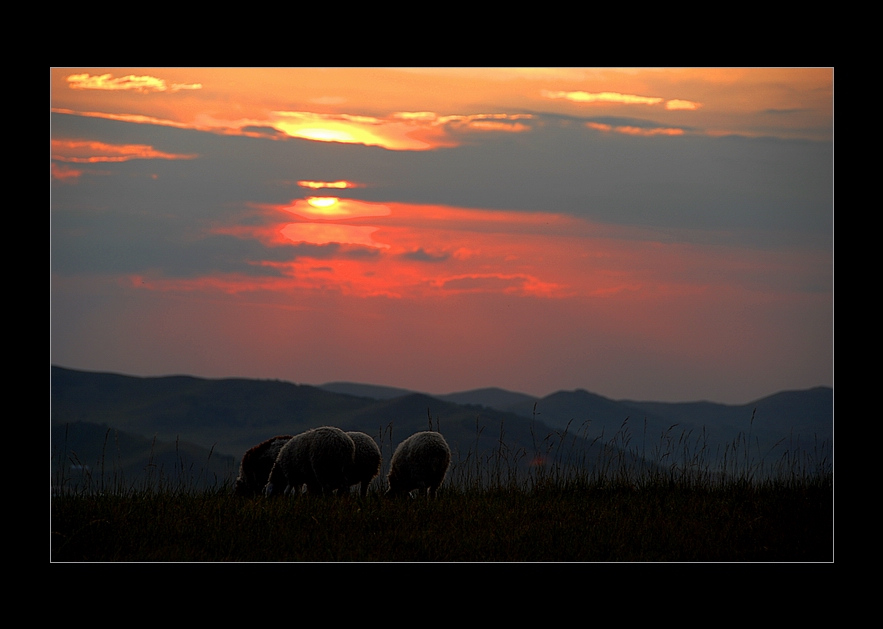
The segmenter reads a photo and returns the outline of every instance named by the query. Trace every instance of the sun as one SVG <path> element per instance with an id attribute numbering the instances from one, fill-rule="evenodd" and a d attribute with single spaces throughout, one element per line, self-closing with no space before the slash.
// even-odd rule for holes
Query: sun
<path id="1" fill-rule="evenodd" d="M 333 206 L 339 202 L 339 197 L 310 197 L 306 200 L 312 207 L 319 208 L 329 208 Z"/>

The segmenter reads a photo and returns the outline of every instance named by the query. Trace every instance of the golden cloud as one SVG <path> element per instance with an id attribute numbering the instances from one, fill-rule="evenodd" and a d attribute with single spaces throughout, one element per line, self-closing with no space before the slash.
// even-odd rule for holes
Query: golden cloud
<path id="1" fill-rule="evenodd" d="M 580 103 L 599 103 L 630 104 L 654 105 L 663 102 L 664 98 L 632 95 L 610 92 L 591 93 L 583 91 L 559 91 L 541 90 L 541 96 L 552 99 L 562 99 Z"/>
<path id="2" fill-rule="evenodd" d="M 625 125 L 616 126 L 602 123 L 588 122 L 584 124 L 588 128 L 604 132 L 611 132 L 636 136 L 657 136 L 661 135 L 668 136 L 675 136 L 684 134 L 683 128 L 661 127 L 648 128 Z"/>
<path id="3" fill-rule="evenodd" d="M 122 162 L 134 159 L 194 159 L 199 156 L 195 154 L 173 154 L 157 150 L 148 145 L 134 144 L 116 145 L 93 141 L 77 140 L 51 140 L 50 145 L 53 160 L 72 163 Z"/>
<path id="4" fill-rule="evenodd" d="M 361 185 L 356 183 L 344 180 L 332 181 L 323 181 L 301 180 L 296 183 L 301 187 L 312 189 L 343 189 L 361 187 Z"/>
<path id="5" fill-rule="evenodd" d="M 678 99 L 674 99 L 666 102 L 665 109 L 672 110 L 695 110 L 701 107 L 703 104 L 690 101 Z"/>
<path id="6" fill-rule="evenodd" d="M 632 95 L 615 92 L 607 92 L 591 93 L 583 91 L 558 91 L 542 90 L 541 95 L 546 98 L 555 99 L 562 99 L 578 103 L 595 103 L 633 105 L 657 105 L 664 102 L 666 110 L 695 110 L 701 107 L 701 103 L 680 99 L 665 100 L 659 97 L 651 97 Z"/>
<path id="7" fill-rule="evenodd" d="M 156 77 L 128 75 L 123 77 L 115 78 L 109 73 L 95 76 L 86 73 L 67 76 L 67 80 L 71 89 L 88 90 L 129 90 L 143 93 L 152 92 L 176 92 L 182 90 L 196 90 L 201 89 L 202 85 L 198 83 L 188 84 L 168 84 L 162 79 Z"/>

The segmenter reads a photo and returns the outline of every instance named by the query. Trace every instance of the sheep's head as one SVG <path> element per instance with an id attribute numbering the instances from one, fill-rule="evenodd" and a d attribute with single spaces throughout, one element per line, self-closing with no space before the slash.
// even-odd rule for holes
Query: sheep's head
<path id="1" fill-rule="evenodd" d="M 250 490 L 247 483 L 241 478 L 237 478 L 234 483 L 233 488 L 233 494 L 239 496 L 245 496 L 251 494 Z"/>
<path id="2" fill-rule="evenodd" d="M 395 490 L 391 488 L 383 495 L 387 498 L 393 499 L 398 498 L 404 496 L 408 498 L 413 498 L 413 497 L 410 491 L 399 490 Z"/>
<path id="3" fill-rule="evenodd" d="M 406 489 L 404 484 L 397 482 L 394 475 L 390 475 L 388 478 L 389 484 L 388 491 L 383 495 L 388 498 L 394 498 L 404 496 L 411 498 L 415 497 L 412 494 L 413 489 Z"/>

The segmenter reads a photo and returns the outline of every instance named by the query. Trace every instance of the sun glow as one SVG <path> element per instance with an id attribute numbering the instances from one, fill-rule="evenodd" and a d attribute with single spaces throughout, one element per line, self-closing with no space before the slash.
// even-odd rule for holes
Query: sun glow
<path id="1" fill-rule="evenodd" d="M 335 291 L 345 295 L 414 299 L 476 295 L 501 295 L 539 299 L 645 300 L 693 297 L 709 292 L 718 280 L 745 266 L 737 256 L 722 256 L 718 247 L 711 267 L 707 248 L 674 242 L 665 244 L 654 241 L 654 235 L 635 228 L 614 228 L 566 215 L 395 203 L 386 205 L 331 197 L 337 201 L 326 207 L 316 207 L 303 198 L 288 206 L 263 206 L 274 225 L 217 231 L 241 238 L 257 238 L 275 250 L 274 258 L 253 263 L 275 269 L 271 275 L 243 277 L 240 291 L 265 289 Z M 685 278 L 683 268 L 695 269 Z M 758 269 L 769 263 L 759 260 Z"/>
<path id="2" fill-rule="evenodd" d="M 388 216 L 391 211 L 389 207 L 383 204 L 371 203 L 350 199 L 341 199 L 337 197 L 308 197 L 310 198 L 296 200 L 292 205 L 276 207 L 274 209 L 291 213 L 307 219 L 338 219 Z"/>
<path id="3" fill-rule="evenodd" d="M 416 128 L 406 122 L 385 120 L 378 118 L 340 114 L 331 115 L 308 112 L 292 112 L 280 111 L 274 113 L 273 127 L 291 137 L 317 141 L 378 146 L 393 150 L 426 150 L 434 147 L 425 141 L 411 137 Z"/>
<path id="4" fill-rule="evenodd" d="M 305 139 L 327 142 L 358 143 L 358 141 L 353 134 L 343 130 L 338 129 L 320 128 L 294 128 L 289 125 L 279 125 L 283 131 L 292 137 L 297 137 Z"/>
<path id="5" fill-rule="evenodd" d="M 303 220 L 278 225 L 276 233 L 285 241 L 298 246 L 296 257 L 290 262 L 276 265 L 284 274 L 296 279 L 299 286 L 325 289 L 335 287 L 348 294 L 383 295 L 394 297 L 490 293 L 543 298 L 559 298 L 575 295 L 580 281 L 574 275 L 584 271 L 582 257 L 585 240 L 576 234 L 592 229 L 582 221 L 562 215 L 468 209 L 429 205 L 393 204 L 387 205 L 334 197 L 311 197 L 294 201 L 293 205 L 271 207 L 276 211 L 294 215 Z M 622 283 L 622 278 L 606 278 L 602 274 L 596 276 L 592 290 L 616 290 Z M 564 249 L 577 255 L 576 270 L 549 252 Z"/>
<path id="6" fill-rule="evenodd" d="M 274 111 L 272 126 L 290 137 L 319 141 L 363 144 L 369 146 L 378 146 L 392 150 L 428 150 L 456 145 L 454 138 L 447 135 L 451 131 L 524 132 L 531 130 L 528 125 L 519 121 L 533 119 L 533 114 L 495 114 L 439 115 L 433 112 L 395 112 L 385 118 L 346 114 L 322 114 L 310 112 Z"/>

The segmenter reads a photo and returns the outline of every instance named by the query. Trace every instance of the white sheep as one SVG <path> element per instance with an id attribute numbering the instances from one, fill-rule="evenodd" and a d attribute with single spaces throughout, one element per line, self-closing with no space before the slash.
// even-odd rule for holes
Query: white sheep
<path id="1" fill-rule="evenodd" d="M 431 431 L 423 431 L 415 434 L 400 443 L 393 454 L 387 479 L 389 486 L 387 496 L 393 496 L 410 493 L 414 489 L 419 489 L 421 494 L 428 491 L 430 497 L 434 497 L 445 476 L 450 463 L 451 451 L 443 436 L 439 433 Z"/>
<path id="2" fill-rule="evenodd" d="M 265 495 L 270 496 L 280 494 L 288 487 L 292 493 L 300 493 L 300 489 L 305 483 L 310 494 L 329 494 L 346 484 L 346 473 L 353 466 L 355 459 L 355 442 L 345 433 L 337 427 L 325 426 L 308 430 L 291 438 L 279 451 L 265 487 Z"/>
<path id="3" fill-rule="evenodd" d="M 269 479 L 270 473 L 280 450 L 293 437 L 290 435 L 278 435 L 262 442 L 246 451 L 241 461 L 238 478 L 234 481 L 233 494 L 245 496 L 254 496 L 260 494 Z"/>
<path id="4" fill-rule="evenodd" d="M 348 493 L 351 485 L 360 484 L 360 496 L 365 498 L 370 483 L 380 472 L 382 457 L 380 449 L 374 439 L 363 432 L 350 431 L 346 433 L 354 442 L 356 449 L 354 464 L 347 473 L 347 484 L 339 489 L 339 493 Z"/>

